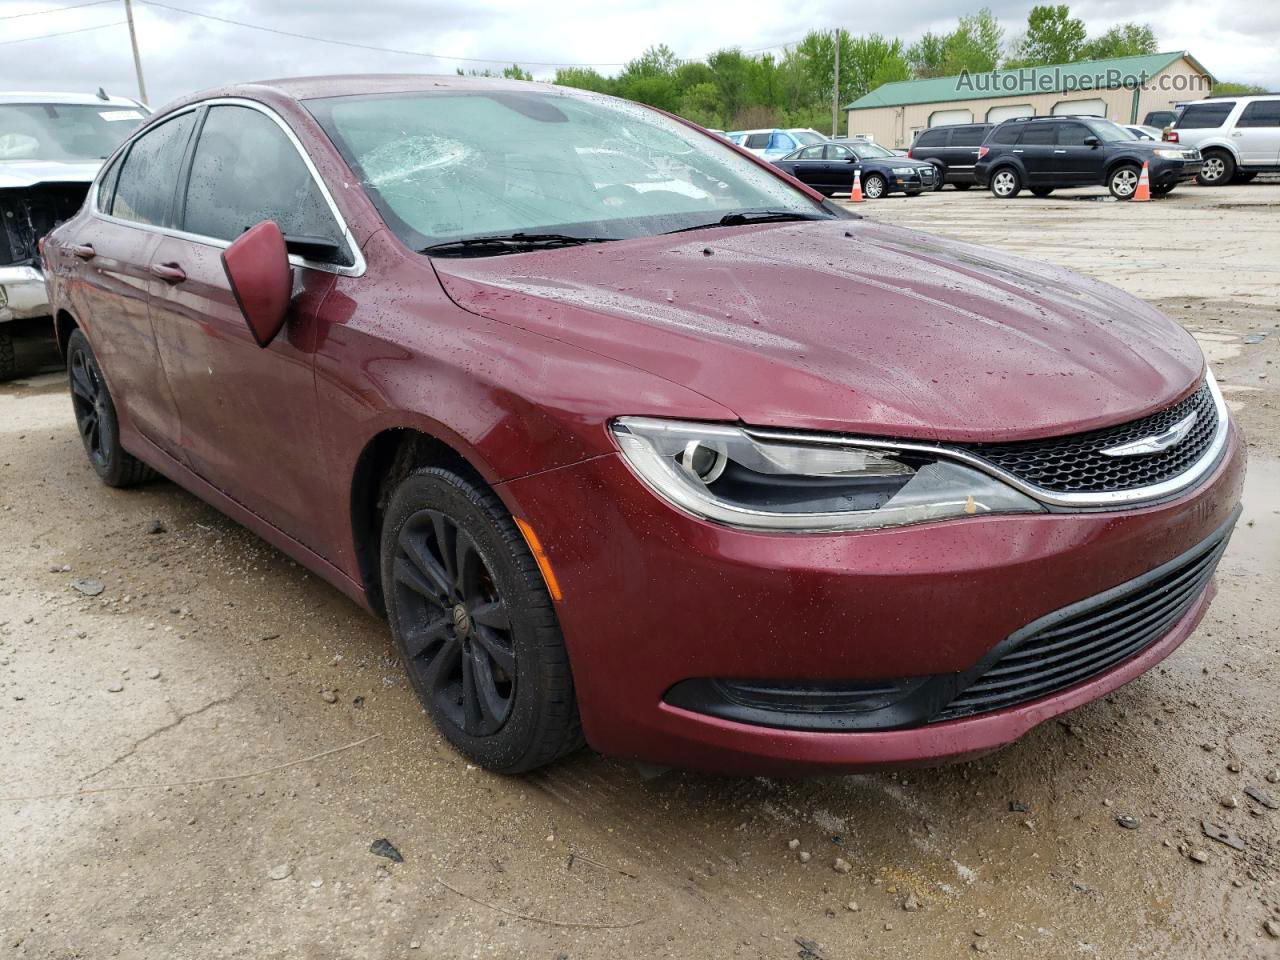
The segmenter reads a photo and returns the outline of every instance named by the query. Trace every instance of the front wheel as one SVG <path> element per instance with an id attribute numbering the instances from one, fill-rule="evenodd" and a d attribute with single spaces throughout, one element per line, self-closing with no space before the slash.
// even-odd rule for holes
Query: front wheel
<path id="1" fill-rule="evenodd" d="M 1229 183 L 1235 175 L 1236 169 L 1235 161 L 1230 154 L 1220 150 L 1213 150 L 1205 154 L 1200 172 L 1197 176 L 1197 182 L 1203 186 L 1220 186 Z"/>
<path id="2" fill-rule="evenodd" d="M 1126 201 L 1132 199 L 1136 191 L 1141 172 L 1138 166 L 1131 164 L 1125 164 L 1118 167 L 1109 175 L 1107 183 L 1109 191 L 1115 199 Z"/>
<path id="3" fill-rule="evenodd" d="M 15 347 L 10 323 L 0 323 L 0 382 L 14 379 L 18 374 Z"/>
<path id="4" fill-rule="evenodd" d="M 932 189 L 935 192 L 939 192 L 945 187 L 945 171 L 940 167 L 935 167 L 934 182 Z"/>
<path id="5" fill-rule="evenodd" d="M 993 195 L 1000 199 L 1010 199 L 1016 197 L 1022 188 L 1021 179 L 1016 169 L 1009 167 L 1002 167 L 993 174 L 990 184 L 990 189 Z"/>
<path id="6" fill-rule="evenodd" d="M 887 183 L 883 176 L 873 173 L 867 176 L 862 184 L 863 194 L 868 199 L 878 199 L 884 196 L 887 191 Z"/>
<path id="7" fill-rule="evenodd" d="M 91 466 L 106 485 L 114 487 L 130 487 L 144 482 L 156 476 L 151 468 L 125 451 L 119 442 L 119 427 L 115 406 L 89 341 L 79 329 L 74 329 L 69 337 L 67 349 L 68 377 L 76 423 Z"/>
<path id="8" fill-rule="evenodd" d="M 384 516 L 381 549 L 381 573 L 391 631 L 416 693 L 444 737 L 464 756 L 494 772 L 518 773 L 544 765 L 581 746 L 582 738 L 569 662 L 548 589 L 518 527 L 497 496 L 476 477 L 440 467 L 428 467 L 410 474 L 396 487 Z"/>

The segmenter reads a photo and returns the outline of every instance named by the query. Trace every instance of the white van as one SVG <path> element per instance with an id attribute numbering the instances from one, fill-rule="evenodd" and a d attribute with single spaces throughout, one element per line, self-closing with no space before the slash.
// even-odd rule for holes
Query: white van
<path id="1" fill-rule="evenodd" d="M 1205 159 L 1198 181 L 1202 185 L 1217 186 L 1233 182 L 1248 182 L 1261 172 L 1280 172 L 1280 94 L 1212 98 L 1190 103 L 1180 109 L 1171 126 L 1164 134 L 1165 140 L 1199 148 Z"/>

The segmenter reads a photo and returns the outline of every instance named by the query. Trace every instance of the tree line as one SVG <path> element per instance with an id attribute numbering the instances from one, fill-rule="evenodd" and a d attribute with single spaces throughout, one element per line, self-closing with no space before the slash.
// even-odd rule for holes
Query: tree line
<path id="1" fill-rule="evenodd" d="M 990 8 L 959 18 L 953 31 L 942 33 L 929 32 L 911 44 L 876 33 L 858 36 L 845 31 L 814 31 L 781 52 L 750 55 L 735 48 L 721 49 L 699 60 L 681 60 L 665 43 L 650 47 L 611 77 L 588 67 L 557 68 L 554 83 L 610 94 L 668 110 L 708 127 L 730 129 L 779 126 L 830 129 L 837 44 L 839 49 L 838 103 L 843 106 L 884 83 L 1014 67 L 1050 65 L 1154 53 L 1160 48 L 1151 25 L 1127 22 L 1090 38 L 1083 20 L 1072 16 L 1068 5 L 1033 6 L 1024 29 L 1010 38 Z M 514 64 L 500 73 L 514 79 L 533 79 L 529 72 Z M 1242 84 L 1220 84 L 1214 92 L 1243 93 L 1251 90 Z"/>

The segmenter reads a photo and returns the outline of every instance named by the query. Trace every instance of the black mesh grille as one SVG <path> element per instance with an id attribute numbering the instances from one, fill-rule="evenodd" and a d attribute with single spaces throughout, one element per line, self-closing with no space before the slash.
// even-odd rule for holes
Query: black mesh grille
<path id="1" fill-rule="evenodd" d="M 1132 589 L 1120 588 L 1069 608 L 1070 614 L 1043 617 L 1044 626 L 1032 632 L 963 690 L 933 721 L 949 720 L 1021 704 L 1070 687 L 1108 670 L 1165 636 L 1190 609 L 1206 588 L 1226 544 L 1225 532 L 1220 540 Z"/>
<path id="2" fill-rule="evenodd" d="M 963 449 L 984 459 L 1025 482 L 1055 493 L 1119 492 L 1153 485 L 1176 477 L 1190 469 L 1211 445 L 1218 426 L 1218 414 L 1212 393 L 1206 381 L 1195 393 L 1161 412 L 1118 426 L 1062 437 L 1012 443 L 967 445 Z M 1200 414 L 1192 430 L 1179 444 L 1159 453 L 1120 457 L 1107 457 L 1099 451 L 1159 434 L 1194 412 Z"/>

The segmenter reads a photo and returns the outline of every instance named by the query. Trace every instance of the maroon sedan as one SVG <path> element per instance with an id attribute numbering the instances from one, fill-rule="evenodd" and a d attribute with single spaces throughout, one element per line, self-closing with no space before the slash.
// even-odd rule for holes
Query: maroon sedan
<path id="1" fill-rule="evenodd" d="M 609 754 L 726 772 L 827 771 L 940 761 L 985 752 L 1144 673 L 1179 645 L 1200 620 L 1239 507 L 1244 448 L 1195 340 L 1148 305 L 1104 285 L 1046 265 L 859 219 L 719 138 L 657 111 L 594 94 L 517 81 L 392 76 L 315 78 L 240 86 L 193 96 L 158 113 L 106 162 L 82 212 L 50 234 L 42 251 L 78 425 L 92 466 L 113 487 L 163 474 L 223 510 L 388 621 L 416 691 L 444 734 L 464 755 L 496 771 L 525 771 L 587 743 Z"/>

